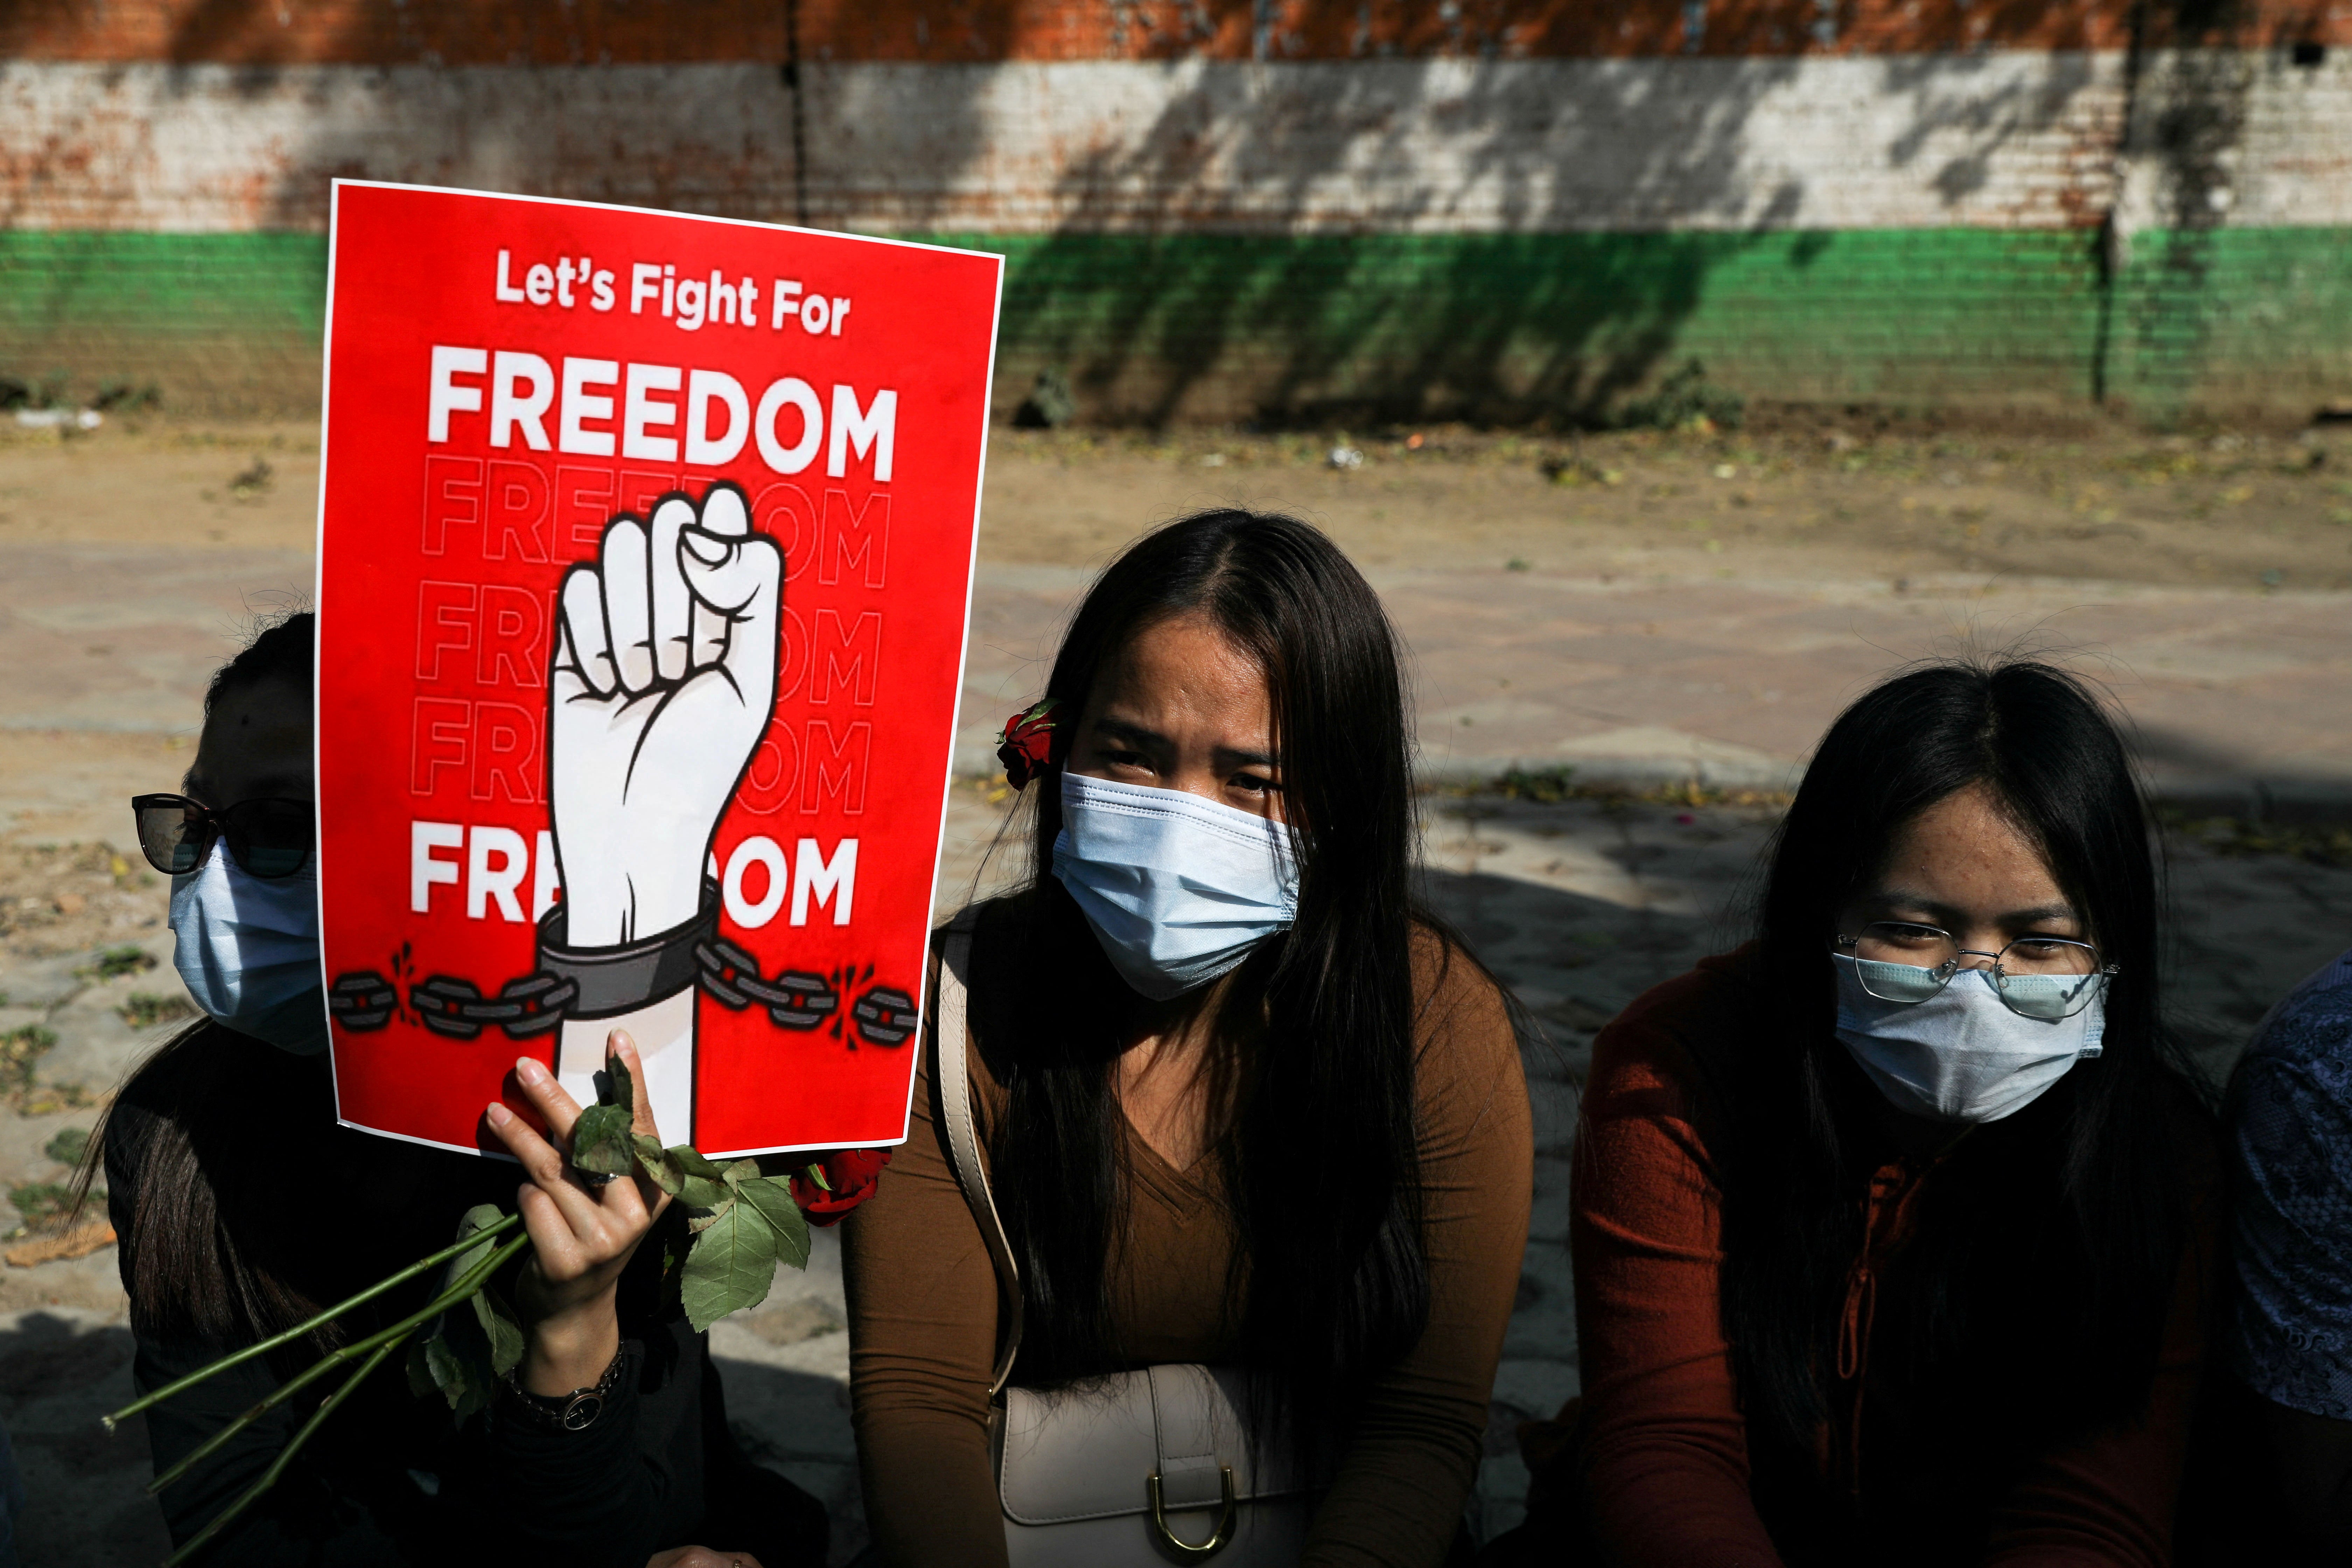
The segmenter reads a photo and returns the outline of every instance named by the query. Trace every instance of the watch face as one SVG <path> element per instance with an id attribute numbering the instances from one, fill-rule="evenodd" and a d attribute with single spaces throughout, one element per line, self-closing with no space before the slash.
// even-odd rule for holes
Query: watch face
<path id="1" fill-rule="evenodd" d="M 593 1424 L 600 1415 L 604 1400 L 601 1395 L 592 1392 L 579 1394 L 565 1407 L 561 1417 L 561 1424 L 568 1430 L 577 1431 L 584 1429 Z"/>

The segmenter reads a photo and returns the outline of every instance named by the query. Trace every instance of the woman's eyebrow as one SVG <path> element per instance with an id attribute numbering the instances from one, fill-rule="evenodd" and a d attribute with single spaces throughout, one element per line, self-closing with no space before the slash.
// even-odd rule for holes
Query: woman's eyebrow
<path id="1" fill-rule="evenodd" d="M 1215 753 L 1221 767 L 1238 765 L 1254 766 L 1277 771 L 1280 764 L 1278 754 L 1273 752 L 1225 747 L 1218 747 Z"/>
<path id="2" fill-rule="evenodd" d="M 1166 736 L 1136 723 L 1107 715 L 1095 718 L 1093 723 L 1097 731 L 1142 745 L 1168 749 L 1171 743 Z"/>
<path id="3" fill-rule="evenodd" d="M 2069 904 L 2062 901 L 2008 912 L 1999 918 L 1998 923 L 2007 926 L 2027 925 L 2051 921 L 2077 920 L 2077 911 Z"/>
<path id="4" fill-rule="evenodd" d="M 1908 889 L 1881 889 L 1871 896 L 1883 906 L 1922 910 L 1946 924 L 1966 916 L 1966 910 Z M 2078 920 L 2077 910 L 2063 900 L 2005 912 L 1996 917 L 1991 923 L 2001 926 L 2028 925 L 2046 921 Z"/>

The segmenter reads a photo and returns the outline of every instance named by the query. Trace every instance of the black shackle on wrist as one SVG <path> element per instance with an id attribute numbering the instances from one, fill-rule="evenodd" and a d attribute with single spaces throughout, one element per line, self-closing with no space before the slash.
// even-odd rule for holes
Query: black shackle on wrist
<path id="1" fill-rule="evenodd" d="M 538 963 L 540 970 L 576 985 L 576 993 L 565 1010 L 570 1017 L 587 1020 L 625 1016 L 695 986 L 702 970 L 696 950 L 715 939 L 721 901 L 718 880 L 705 877 L 698 912 L 686 922 L 618 946 L 584 949 L 569 946 L 566 904 L 559 900 L 538 922 Z"/>

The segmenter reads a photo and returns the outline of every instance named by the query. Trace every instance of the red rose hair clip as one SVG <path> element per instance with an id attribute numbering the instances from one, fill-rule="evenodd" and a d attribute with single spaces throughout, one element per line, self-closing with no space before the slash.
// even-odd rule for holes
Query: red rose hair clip
<path id="1" fill-rule="evenodd" d="M 999 738 L 998 759 L 1004 768 L 1009 784 L 1015 789 L 1022 788 L 1043 769 L 1058 762 L 1055 715 L 1061 704 L 1058 700 L 1048 698 L 1008 720 Z"/>

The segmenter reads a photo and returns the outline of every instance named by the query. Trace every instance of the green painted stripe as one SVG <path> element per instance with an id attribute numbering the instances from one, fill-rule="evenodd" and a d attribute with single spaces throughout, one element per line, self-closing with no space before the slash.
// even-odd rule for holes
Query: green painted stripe
<path id="1" fill-rule="evenodd" d="M 1595 408 L 1693 356 L 1719 382 L 1759 397 L 1911 403 L 2082 405 L 2100 388 L 2158 415 L 2195 405 L 2296 405 L 2352 391 L 2352 229 L 2268 228 L 2142 234 L 2110 293 L 2089 233 L 1931 229 L 1811 233 L 1283 237 L 1082 235 L 924 237 L 1008 257 L 999 395 L 1015 401 L 1041 367 L 1066 369 L 1093 409 L 1120 416 L 1486 410 L 1502 416 Z M 0 373 L 33 380 L 63 368 L 80 390 L 108 379 L 153 380 L 183 408 L 302 410 L 315 399 L 325 244 L 317 235 L 0 232 Z"/>
<path id="2" fill-rule="evenodd" d="M 80 396 L 113 380 L 160 386 L 169 407 L 215 413 L 304 415 L 317 409 L 327 249 L 323 236 L 275 232 L 187 235 L 116 232 L 0 231 L 0 374 L 36 385 L 57 377 Z"/>
<path id="3" fill-rule="evenodd" d="M 2154 233 L 2137 236 L 2114 302 L 2116 326 L 2106 361 L 2108 385 L 2133 405 L 2168 414 L 2202 404 L 2274 405 L 2306 412 L 2319 401 L 2352 395 L 2352 230 L 2279 227 Z"/>
<path id="4" fill-rule="evenodd" d="M 2087 395 L 2095 278 L 2084 240 L 2069 234 L 1898 229 L 1844 233 L 1302 237 L 1298 237 L 1062 236 L 958 240 L 1008 255 L 1006 358 L 1066 363 L 1080 384 L 1111 393 L 1138 412 L 1170 412 L 1202 383 L 1238 373 L 1276 407 L 1489 404 L 1501 412 L 1595 407 L 1689 356 L 1705 359 L 1716 379 L 1760 395 L 1955 398 L 2032 390 L 2063 400 Z"/>

